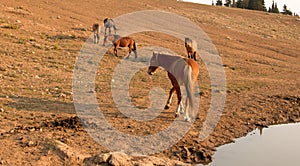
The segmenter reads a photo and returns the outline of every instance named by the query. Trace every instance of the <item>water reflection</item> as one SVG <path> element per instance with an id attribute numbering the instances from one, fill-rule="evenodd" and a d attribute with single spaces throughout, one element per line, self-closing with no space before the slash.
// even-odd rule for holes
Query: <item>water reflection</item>
<path id="1" fill-rule="evenodd" d="M 248 134 L 246 137 L 237 139 L 235 143 L 230 144 L 222 146 L 218 148 L 213 161 L 210 166 L 269 166 L 295 166 L 300 165 L 300 123 L 296 124 L 292 124 L 272 126 L 268 128 L 265 128 L 262 126 L 258 129 Z"/>

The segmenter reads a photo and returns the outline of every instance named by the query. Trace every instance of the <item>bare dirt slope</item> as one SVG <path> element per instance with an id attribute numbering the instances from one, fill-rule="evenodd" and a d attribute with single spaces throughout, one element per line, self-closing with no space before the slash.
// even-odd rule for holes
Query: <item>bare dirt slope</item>
<path id="1" fill-rule="evenodd" d="M 267 125 L 296 122 L 300 122 L 300 98 L 299 94 L 300 80 L 300 23 L 299 18 L 253 11 L 184 3 L 168 0 L 161 1 L 157 0 L 124 1 L 110 0 L 97 1 L 93 0 L 52 1 L 40 0 L 21 1 L 15 0 L 2 0 L 0 6 L 0 110 L 0 165 L 72 165 L 76 164 L 83 165 L 83 161 L 75 159 L 60 151 L 59 144 L 63 143 L 82 156 L 92 156 L 109 152 L 106 148 L 96 143 L 86 132 L 77 118 L 72 100 L 72 77 L 74 64 L 82 45 L 91 34 L 90 30 L 93 23 L 97 22 L 101 23 L 106 16 L 113 18 L 136 10 L 157 9 L 173 12 L 188 18 L 203 29 L 215 44 L 223 60 L 227 81 L 227 95 L 226 106 L 220 121 L 214 132 L 204 142 L 198 139 L 199 130 L 203 123 L 209 106 L 210 96 L 209 78 L 204 65 L 199 61 L 201 74 L 199 84 L 201 88 L 201 100 L 202 106 L 197 120 L 189 132 L 175 145 L 154 156 L 190 163 L 203 163 L 211 161 L 215 148 L 223 144 L 232 142 L 234 138 L 243 136 L 261 124 Z M 165 111 L 156 119 L 148 123 L 143 123 L 125 118 L 116 108 L 111 97 L 110 84 L 113 70 L 119 59 L 108 52 L 104 59 L 105 67 L 98 71 L 96 89 L 98 101 L 108 120 L 113 126 L 126 133 L 134 135 L 145 135 L 158 132 L 168 126 L 174 118 L 173 112 L 175 108 L 174 103 L 170 110 Z M 154 83 L 149 76 L 145 74 L 146 69 L 136 75 L 131 88 L 132 101 L 139 107 L 144 108 L 149 107 L 148 95 L 149 89 Z M 134 34 L 139 47 L 152 44 L 165 46 L 160 40 L 153 37 L 155 33 Z M 158 34 L 162 40 L 168 39 L 167 47 L 185 55 L 184 47 L 179 46 L 181 42 L 169 36 Z M 160 85 L 168 91 L 170 84 L 164 71 L 160 71 L 156 79 L 161 81 Z M 176 41 L 177 45 L 168 44 Z"/>

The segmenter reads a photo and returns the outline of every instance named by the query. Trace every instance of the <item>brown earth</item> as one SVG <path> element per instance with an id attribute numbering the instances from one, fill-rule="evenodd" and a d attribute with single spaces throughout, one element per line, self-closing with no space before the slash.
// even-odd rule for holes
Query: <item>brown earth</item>
<path id="1" fill-rule="evenodd" d="M 200 75 L 199 82 L 201 93 L 201 106 L 198 117 L 189 132 L 179 142 L 168 149 L 147 159 L 135 158 L 125 162 L 132 163 L 140 161 L 140 165 L 144 162 L 160 165 L 181 164 L 177 161 L 193 164 L 210 162 L 216 147 L 231 142 L 236 138 L 241 137 L 255 129 L 257 125 L 269 125 L 296 122 L 300 122 L 300 97 L 299 93 L 300 81 L 300 35 L 300 23 L 299 18 L 261 12 L 176 2 L 172 0 L 142 0 L 138 1 L 128 0 L 124 1 L 110 0 L 97 1 L 93 0 L 52 1 L 40 0 L 21 1 L 13 0 L 2 0 L 0 6 L 0 85 L 0 165 L 81 165 L 93 163 L 92 156 L 108 154 L 109 150 L 94 141 L 81 125 L 74 108 L 72 96 L 72 77 L 75 61 L 84 42 L 91 34 L 91 25 L 96 22 L 101 23 L 105 17 L 115 17 L 138 10 L 157 9 L 168 11 L 187 17 L 202 28 L 208 35 L 216 46 L 224 64 L 227 82 L 227 96 L 225 109 L 219 122 L 213 133 L 203 141 L 198 140 L 199 131 L 205 119 L 210 100 L 210 89 L 209 78 L 204 65 L 199 60 L 200 68 Z M 139 122 L 126 118 L 118 111 L 113 102 L 110 90 L 110 81 L 112 77 L 112 72 L 119 60 L 109 52 L 104 56 L 102 68 L 97 73 L 96 87 L 97 99 L 109 122 L 120 131 L 133 135 L 147 135 L 161 131 L 169 125 L 174 118 L 173 112 L 175 108 L 174 103 L 170 110 L 163 111 L 155 120 L 148 122 Z M 151 86 L 156 86 L 153 80 L 158 79 L 160 84 L 167 92 L 171 85 L 164 71 L 160 71 L 158 75 L 153 78 L 147 75 L 145 69 L 135 75 L 132 81 L 130 95 L 136 107 L 145 108 L 149 106 L 148 94 Z M 182 42 L 166 35 L 147 32 L 133 35 L 139 47 L 150 45 L 159 45 L 170 48 L 182 55 L 186 55 Z M 154 38 L 156 34 L 160 39 Z"/>

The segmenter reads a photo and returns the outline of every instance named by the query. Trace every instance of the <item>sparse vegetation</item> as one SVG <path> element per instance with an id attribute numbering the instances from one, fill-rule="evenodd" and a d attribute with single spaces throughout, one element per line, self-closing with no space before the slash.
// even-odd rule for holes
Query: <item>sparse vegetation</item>
<path id="1" fill-rule="evenodd" d="M 154 155 L 161 157 L 174 159 L 195 164 L 209 162 L 217 146 L 231 142 L 235 138 L 243 136 L 255 128 L 257 123 L 268 125 L 293 121 L 300 121 L 299 106 L 299 82 L 299 55 L 300 49 L 299 36 L 300 32 L 298 20 L 289 16 L 220 7 L 215 7 L 179 2 L 172 0 L 142 0 L 138 1 L 126 0 L 122 1 L 112 0 L 101 2 L 94 0 L 87 1 L 82 8 L 75 7 L 83 2 L 79 0 L 72 0 L 72 4 L 66 6 L 67 2 L 51 1 L 36 5 L 36 1 L 2 1 L 0 13 L 1 19 L 0 32 L 0 80 L 1 84 L 0 93 L 0 105 L 5 111 L 0 111 L 0 141 L 4 146 L 0 146 L 0 153 L 2 165 L 83 165 L 81 160 L 74 164 L 63 158 L 57 152 L 56 140 L 64 143 L 78 153 L 95 154 L 107 153 L 107 148 L 99 144 L 88 134 L 83 126 L 93 126 L 97 123 L 82 121 L 73 117 L 77 115 L 75 110 L 72 90 L 74 69 L 81 49 L 86 39 L 90 36 L 89 32 L 73 27 L 81 27 L 87 30 L 94 22 L 99 22 L 105 17 L 113 17 L 145 9 L 168 10 L 187 18 L 197 25 L 210 37 L 211 41 L 203 41 L 214 44 L 220 54 L 211 58 L 220 58 L 224 63 L 224 71 L 226 75 L 227 94 L 224 89 L 219 90 L 210 82 L 214 75 L 208 71 L 208 67 L 219 65 L 214 63 L 205 63 L 199 58 L 200 73 L 198 84 L 200 88 L 198 93 L 201 97 L 196 120 L 186 135 L 175 144 L 162 152 Z M 112 48 L 107 48 L 107 52 L 98 63 L 92 60 L 86 63 L 86 68 L 80 68 L 81 71 L 89 71 L 91 67 L 98 67 L 97 71 L 91 72 L 95 78 L 95 83 L 89 84 L 87 94 L 96 96 L 97 103 L 91 103 L 99 106 L 107 121 L 114 128 L 129 135 L 140 136 L 156 134 L 170 126 L 175 118 L 173 114 L 176 108 L 176 94 L 169 110 L 161 108 L 161 112 L 155 119 L 145 122 L 141 122 L 126 116 L 119 111 L 112 95 L 112 79 L 117 65 L 124 63 L 122 55 L 127 55 L 127 50 L 120 50 L 120 58 L 114 57 Z M 146 109 L 151 105 L 149 93 L 153 88 L 162 88 L 166 95 L 161 99 L 164 103 L 171 86 L 170 82 L 165 71 L 160 69 L 155 76 L 148 76 L 146 67 L 133 74 L 131 81 L 128 94 L 134 105 L 141 109 Z M 172 36 L 161 33 L 149 32 L 142 32 L 129 35 L 138 41 L 138 55 L 143 53 L 142 49 L 149 46 L 158 46 L 167 48 L 185 57 L 186 53 L 183 41 Z M 199 140 L 199 132 L 212 109 L 212 89 L 215 94 L 226 94 L 226 104 L 219 122 L 213 132 L 203 141 Z M 19 19 L 24 27 L 16 29 L 2 28 L 5 24 L 12 24 Z M 209 50 L 201 45 L 201 57 L 210 59 Z M 237 0 L 236 5 L 242 8 L 248 8 L 244 4 L 247 0 Z M 127 61 L 138 63 L 132 56 Z M 26 15 L 20 15 L 27 10 L 27 6 L 31 6 Z M 148 58 L 136 60 L 147 62 Z M 101 45 L 91 45 L 98 49 Z M 16 8 L 10 4 L 24 7 Z M 18 10 L 19 12 L 8 12 L 12 10 Z M 83 106 L 91 106 L 82 102 Z M 58 14 L 61 19 L 55 19 Z M 120 31 L 126 29 L 120 26 Z M 122 71 L 124 75 L 129 73 Z"/>
<path id="2" fill-rule="evenodd" d="M 2 25 L 1 28 L 10 29 L 14 29 L 15 30 L 19 28 L 17 25 L 13 24 L 4 24 L 6 25 Z"/>

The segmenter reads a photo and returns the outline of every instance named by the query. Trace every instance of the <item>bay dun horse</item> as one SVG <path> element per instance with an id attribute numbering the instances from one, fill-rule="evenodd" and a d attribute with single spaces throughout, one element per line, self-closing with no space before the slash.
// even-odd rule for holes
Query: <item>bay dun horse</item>
<path id="1" fill-rule="evenodd" d="M 135 58 L 137 58 L 136 42 L 130 37 L 122 37 L 118 39 L 113 43 L 114 47 L 114 52 L 115 56 L 119 57 L 118 56 L 117 53 L 117 49 L 120 47 L 128 47 L 129 49 L 129 53 L 126 59 L 128 59 L 131 53 L 131 51 L 133 51 L 135 55 Z"/>
<path id="2" fill-rule="evenodd" d="M 181 113 L 185 112 L 185 117 L 183 118 L 187 121 L 190 121 L 189 112 L 188 114 L 189 109 L 193 111 L 193 96 L 194 86 L 197 80 L 198 75 L 199 71 L 198 63 L 192 59 L 184 58 L 181 57 L 157 53 L 154 52 L 151 58 L 150 63 L 148 69 L 148 74 L 153 75 L 158 68 L 158 67 L 162 67 L 168 72 L 168 76 L 171 81 L 173 87 L 171 88 L 167 102 L 164 109 L 169 109 L 173 95 L 176 91 L 178 101 L 177 104 L 177 108 L 175 112 L 176 118 Z M 180 85 L 184 85 L 186 90 L 187 95 L 186 100 L 186 105 L 184 109 L 181 99 L 182 100 Z"/>
<path id="3" fill-rule="evenodd" d="M 100 34 L 100 28 L 98 23 L 95 23 L 94 25 L 93 23 L 92 30 L 94 34 L 94 43 L 97 44 L 99 43 L 100 37 L 99 32 Z"/>
<path id="4" fill-rule="evenodd" d="M 196 60 L 196 59 L 197 43 L 191 39 L 189 38 L 185 38 L 185 47 L 187 51 L 188 57 L 188 58 L 192 58 L 192 59 Z"/>
<path id="5" fill-rule="evenodd" d="M 116 31 L 117 29 L 113 20 L 114 19 L 105 18 L 103 22 L 104 23 L 105 31 L 105 37 L 106 35 L 107 27 L 109 30 L 109 36 L 111 33 L 111 28 L 113 28 L 116 35 Z"/>

